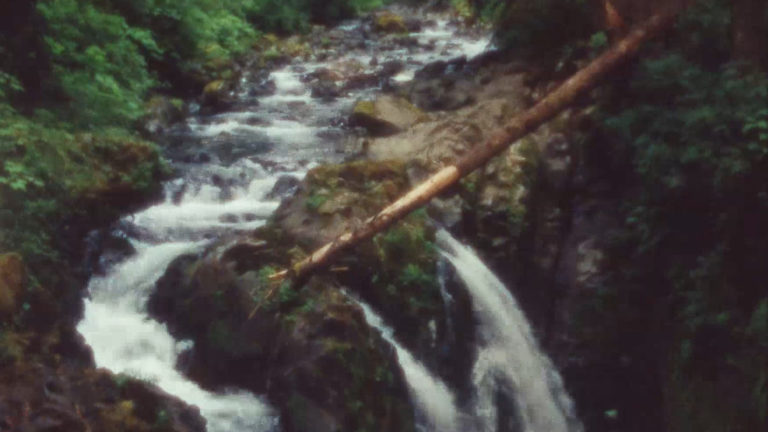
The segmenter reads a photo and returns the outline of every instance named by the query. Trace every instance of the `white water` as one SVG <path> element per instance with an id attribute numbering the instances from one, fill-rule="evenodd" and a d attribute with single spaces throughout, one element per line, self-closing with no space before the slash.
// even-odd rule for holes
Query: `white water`
<path id="1" fill-rule="evenodd" d="M 218 394 L 203 390 L 175 369 L 178 355 L 189 343 L 175 341 L 164 326 L 146 315 L 146 302 L 156 282 L 176 256 L 200 251 L 208 242 L 197 240 L 201 229 L 223 232 L 242 229 L 263 224 L 263 219 L 229 226 L 218 221 L 220 214 L 257 213 L 263 217 L 271 213 L 275 205 L 264 200 L 264 195 L 271 189 L 274 179 L 259 178 L 256 172 L 248 186 L 234 190 L 234 198 L 225 203 L 220 201 L 209 185 L 203 185 L 194 192 L 188 193 L 181 202 L 174 204 L 169 199 L 125 220 L 150 239 L 152 243 L 132 240 L 136 253 L 133 257 L 119 264 L 103 277 L 93 277 L 89 284 L 90 299 L 86 299 L 84 317 L 77 327 L 93 350 L 96 364 L 112 371 L 152 382 L 165 391 L 199 408 L 206 420 L 208 432 L 252 431 L 267 432 L 278 430 L 278 418 L 269 406 L 259 398 L 245 391 L 234 391 Z M 256 196 L 260 201 L 245 201 L 245 196 Z"/>
<path id="2" fill-rule="evenodd" d="M 85 317 L 77 328 L 93 348 L 97 365 L 107 366 L 113 371 L 153 382 L 168 393 L 178 396 L 188 403 L 198 406 L 206 419 L 208 432 L 227 432 L 235 430 L 266 431 L 276 430 L 277 419 L 268 406 L 251 394 L 242 391 L 225 394 L 215 394 L 204 390 L 190 381 L 175 369 L 176 358 L 186 343 L 176 342 L 163 325 L 139 313 L 156 279 L 160 277 L 171 260 L 180 254 L 192 252 L 200 248 L 200 243 L 167 243 L 155 246 L 137 245 L 140 251 L 134 258 L 123 263 L 108 277 L 92 279 L 89 287 L 95 298 L 85 301 Z"/>
<path id="3" fill-rule="evenodd" d="M 422 428 L 427 431 L 458 432 L 462 430 L 459 426 L 459 411 L 456 405 L 454 396 L 444 383 L 429 372 L 411 353 L 395 340 L 392 328 L 386 325 L 382 317 L 372 310 L 370 306 L 361 301 L 356 299 L 357 304 L 363 309 L 367 323 L 378 330 L 384 339 L 395 348 L 399 362 L 407 381 L 412 398 L 423 422 Z"/>
<path id="4" fill-rule="evenodd" d="M 203 390 L 174 368 L 179 354 L 190 343 L 174 341 L 165 326 L 148 317 L 146 301 L 157 280 L 175 258 L 183 254 L 201 250 L 209 241 L 226 234 L 249 231 L 263 224 L 279 203 L 265 198 L 281 174 L 301 178 L 308 168 L 318 163 L 339 161 L 343 156 L 331 140 L 320 138 L 317 134 L 331 130 L 330 119 L 347 114 L 357 98 L 372 96 L 376 89 L 363 90 L 329 103 L 321 103 L 311 98 L 309 88 L 300 79 L 302 75 L 324 67 L 333 67 L 333 62 L 358 61 L 372 72 L 376 69 L 369 63 L 375 53 L 375 47 L 342 53 L 340 57 L 323 62 L 288 65 L 270 73 L 277 89 L 275 95 L 259 98 L 258 103 L 227 113 L 189 118 L 187 125 L 192 135 L 213 148 L 233 137 L 254 142 L 269 141 L 275 145 L 272 150 L 239 160 L 228 166 L 219 163 L 179 164 L 182 176 L 166 184 L 166 198 L 164 202 L 124 218 L 121 222 L 137 252 L 134 256 L 110 269 L 106 275 L 92 278 L 89 285 L 90 299 L 85 301 L 85 316 L 77 328 L 93 349 L 97 366 L 151 381 L 165 391 L 199 407 L 211 432 L 271 432 L 279 429 L 277 416 L 264 400 L 244 390 L 218 394 Z M 424 427 L 431 432 L 463 430 L 456 425 L 459 414 L 450 391 L 392 338 L 392 334 L 379 318 L 369 313 L 369 317 L 396 349 L 414 398 L 425 418 Z M 422 41 L 434 39 L 439 48 L 432 52 L 388 52 L 383 61 L 391 59 L 407 60 L 406 68 L 398 80 L 412 77 L 415 70 L 430 61 L 451 59 L 460 55 L 474 55 L 487 45 L 487 38 L 456 38 L 444 20 L 438 20 L 437 28 L 415 35 Z M 247 91 L 240 91 L 243 100 L 247 101 Z M 356 31 L 354 24 L 347 30 Z"/>
<path id="5" fill-rule="evenodd" d="M 497 428 L 496 392 L 499 386 L 508 386 L 513 390 L 516 406 L 516 411 L 521 432 L 576 432 L 582 429 L 575 414 L 573 404 L 563 387 L 562 379 L 545 354 L 540 350 L 527 320 L 512 295 L 501 282 L 470 248 L 462 244 L 442 229 L 437 235 L 442 254 L 451 262 L 471 295 L 474 309 L 480 325 L 478 329 L 482 344 L 473 370 L 473 380 L 476 390 L 475 411 L 478 422 L 477 431 L 492 432 Z"/>

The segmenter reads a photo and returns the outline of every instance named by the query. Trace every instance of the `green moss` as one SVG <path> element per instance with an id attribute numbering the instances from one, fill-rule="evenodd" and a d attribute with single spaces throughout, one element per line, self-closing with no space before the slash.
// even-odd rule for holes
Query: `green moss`
<path id="1" fill-rule="evenodd" d="M 368 116 L 374 117 L 376 114 L 375 105 L 373 101 L 369 101 L 363 100 L 365 101 L 360 101 L 356 103 L 353 109 L 353 114 L 362 114 Z"/>
<path id="2" fill-rule="evenodd" d="M 6 248 L 20 252 L 32 268 L 42 260 L 56 257 L 55 237 L 60 225 L 79 217 L 90 221 L 110 220 L 130 201 L 134 201 L 158 187 L 158 181 L 167 171 L 155 146 L 123 131 L 107 130 L 90 133 L 72 133 L 62 128 L 41 126 L 17 114 L 0 119 L 0 202 L 4 203 L 0 212 L 0 243 Z"/>

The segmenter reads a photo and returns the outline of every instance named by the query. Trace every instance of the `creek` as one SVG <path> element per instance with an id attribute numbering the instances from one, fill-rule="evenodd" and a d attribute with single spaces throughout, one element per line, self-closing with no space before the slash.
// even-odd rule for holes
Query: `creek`
<path id="1" fill-rule="evenodd" d="M 170 156 L 179 176 L 165 184 L 164 201 L 121 220 L 115 234 L 126 238 L 137 252 L 91 279 L 85 314 L 77 328 L 92 348 L 97 366 L 155 383 L 165 391 L 199 408 L 210 432 L 280 431 L 280 418 L 264 398 L 238 389 L 215 393 L 202 388 L 177 369 L 178 357 L 192 342 L 175 340 L 164 326 L 148 316 L 146 304 L 157 280 L 176 257 L 201 250 L 214 239 L 256 229 L 275 211 L 280 201 L 313 166 L 341 161 L 349 155 L 344 148 L 352 133 L 337 120 L 347 116 L 356 100 L 374 95 L 379 87 L 353 90 L 331 100 L 315 99 L 305 77 L 321 69 L 352 63 L 362 66 L 364 73 L 375 74 L 386 60 L 404 61 L 402 71 L 390 79 L 401 82 L 411 80 L 418 69 L 433 61 L 478 55 L 489 45 L 488 37 L 468 36 L 442 16 L 421 17 L 425 24 L 420 32 L 410 34 L 418 43 L 383 51 L 375 38 L 352 50 L 340 49 L 326 59 L 303 61 L 297 59 L 270 72 L 268 76 L 246 73 L 232 95 L 238 102 L 225 112 L 192 115 L 174 137 L 183 157 Z M 360 302 L 367 319 L 395 349 L 408 384 L 421 431 L 498 430 L 497 395 L 500 386 L 512 392 L 519 432 L 577 432 L 581 430 L 556 370 L 537 347 L 529 326 L 510 294 L 471 251 L 442 232 L 440 241 L 447 261 L 454 267 L 472 296 L 480 324 L 478 356 L 473 374 L 477 394 L 470 406 L 458 407 L 452 391 L 394 339 L 392 330 L 371 308 Z M 359 33 L 364 22 L 356 20 L 332 30 L 343 37 Z M 273 87 L 267 95 L 253 90 L 266 85 Z"/>

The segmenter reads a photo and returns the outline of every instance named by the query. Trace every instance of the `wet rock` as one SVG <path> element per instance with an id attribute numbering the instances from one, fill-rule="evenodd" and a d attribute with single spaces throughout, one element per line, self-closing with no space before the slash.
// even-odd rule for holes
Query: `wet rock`
<path id="1" fill-rule="evenodd" d="M 404 19 L 404 24 L 408 32 L 420 32 L 422 29 L 422 23 L 421 19 L 413 17 L 409 17 Z"/>
<path id="2" fill-rule="evenodd" d="M 266 197 L 274 200 L 286 198 L 294 194 L 297 190 L 300 183 L 300 180 L 294 176 L 286 175 L 280 176 L 270 192 L 268 193 Z"/>
<path id="3" fill-rule="evenodd" d="M 201 98 L 201 105 L 200 112 L 204 114 L 213 114 L 225 111 L 233 106 L 237 102 L 235 97 L 231 93 L 231 84 L 223 80 L 217 80 L 209 83 L 205 86 Z"/>
<path id="4" fill-rule="evenodd" d="M 125 430 L 140 432 L 163 430 L 171 432 L 204 432 L 206 423 L 196 408 L 191 408 L 151 385 L 128 377 L 116 377 L 108 372 L 64 366 L 55 368 L 38 363 L 13 365 L 0 371 L 0 384 L 4 390 L 0 395 L 0 414 L 2 421 L 14 431 L 37 432 L 68 431 L 75 432 Z"/>
<path id="5" fill-rule="evenodd" d="M 406 131 L 395 135 L 370 139 L 368 147 L 368 157 L 378 160 L 396 159 L 412 160 L 425 167 L 427 172 L 440 167 L 444 163 L 464 154 L 477 143 L 488 137 L 490 133 L 513 114 L 515 100 L 493 99 L 458 111 L 453 115 L 438 118 L 413 125 Z"/>
<path id="6" fill-rule="evenodd" d="M 340 88 L 334 82 L 326 81 L 321 81 L 311 85 L 311 97 L 318 99 L 320 99 L 325 102 L 330 102 L 341 96 L 342 93 Z"/>
<path id="7" fill-rule="evenodd" d="M 206 145 L 207 151 L 213 153 L 219 161 L 226 165 L 229 165 L 243 158 L 267 152 L 273 148 L 274 144 L 266 134 L 262 133 L 240 133 L 234 132 L 232 133 L 222 133 L 213 138 L 206 141 Z"/>
<path id="8" fill-rule="evenodd" d="M 188 113 L 186 111 L 183 102 L 177 99 L 173 99 L 163 96 L 153 96 L 147 104 L 147 113 L 142 121 L 142 128 L 144 132 L 150 135 L 157 135 L 162 133 L 171 128 L 174 124 L 182 121 Z"/>
<path id="9" fill-rule="evenodd" d="M 407 90 L 408 97 L 416 106 L 427 111 L 446 111 L 459 109 L 474 103 L 476 99 L 475 95 L 480 91 L 481 87 L 478 82 L 478 72 L 477 65 L 468 63 L 464 56 L 450 61 L 438 61 L 430 64 L 417 71 L 413 80 Z"/>
<path id="10" fill-rule="evenodd" d="M 177 259 L 159 282 L 149 304 L 150 311 L 169 326 L 175 335 L 195 340 L 193 352 L 185 356 L 189 372 L 197 380 L 210 387 L 239 386 L 267 395 L 271 403 L 280 410 L 282 426 L 288 431 L 315 430 L 321 432 L 367 429 L 372 431 L 413 430 L 413 415 L 403 377 L 392 349 L 365 323 L 361 310 L 330 280 L 316 277 L 303 286 L 278 286 L 274 296 L 267 277 L 270 266 L 286 266 L 292 253 L 279 248 L 288 242 L 275 230 L 261 229 L 252 237 L 219 244 L 211 249 L 200 259 L 191 255 Z"/>
<path id="11" fill-rule="evenodd" d="M 240 218 L 236 215 L 231 213 L 228 213 L 221 216 L 220 215 L 219 221 L 223 223 L 232 224 L 238 223 Z"/>
<path id="12" fill-rule="evenodd" d="M 335 82 L 343 80 L 344 76 L 340 72 L 324 67 L 322 67 L 302 77 L 302 82 L 311 82 L 312 80 L 329 81 Z"/>
<path id="13" fill-rule="evenodd" d="M 259 97 L 270 96 L 275 94 L 277 89 L 276 84 L 273 79 L 269 79 L 259 83 L 248 88 L 247 94 L 252 97 Z"/>
<path id="14" fill-rule="evenodd" d="M 388 11 L 384 11 L 374 16 L 373 21 L 373 29 L 378 32 L 387 33 L 404 33 L 408 32 L 408 28 L 404 19 L 404 18 L 394 13 Z"/>
<path id="15" fill-rule="evenodd" d="M 136 253 L 136 250 L 123 232 L 117 231 L 111 231 L 104 234 L 99 235 L 98 244 L 96 251 L 98 258 L 93 269 L 96 274 L 104 275 L 105 272 L 116 264 L 123 261 Z"/>
<path id="16" fill-rule="evenodd" d="M 382 63 L 381 65 L 379 74 L 384 77 L 390 77 L 394 76 L 403 71 L 405 67 L 405 63 L 400 60 L 390 60 Z"/>
<path id="17" fill-rule="evenodd" d="M 281 227 L 290 236 L 312 246 L 318 246 L 328 241 L 373 214 L 377 210 L 406 190 L 408 182 L 404 164 L 399 161 L 393 160 L 378 162 L 362 161 L 336 165 L 320 166 L 310 171 L 296 194 L 282 202 L 275 215 Z M 335 201 L 333 213 L 325 206 L 325 213 L 319 215 L 318 210 L 329 200 Z M 346 195 L 345 204 L 333 198 L 337 195 Z"/>
<path id="18" fill-rule="evenodd" d="M 359 101 L 355 106 L 349 121 L 351 125 L 365 128 L 371 135 L 378 136 L 386 136 L 395 134 L 404 130 L 420 122 L 426 121 L 429 117 L 405 99 L 390 95 L 383 95 L 372 101 Z"/>

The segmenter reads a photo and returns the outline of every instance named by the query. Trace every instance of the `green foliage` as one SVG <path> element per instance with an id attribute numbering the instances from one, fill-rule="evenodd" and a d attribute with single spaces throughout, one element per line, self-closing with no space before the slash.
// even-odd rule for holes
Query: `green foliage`
<path id="1" fill-rule="evenodd" d="M 441 305 L 436 267 L 437 251 L 432 239 L 434 233 L 426 225 L 427 214 L 421 209 L 385 232 L 374 237 L 374 243 L 379 262 L 377 266 L 378 271 L 373 277 L 372 283 L 378 287 L 372 290 L 385 297 L 374 303 L 395 307 L 400 304 L 407 306 L 409 314 L 414 317 L 426 317 Z"/>
<path id="2" fill-rule="evenodd" d="M 311 195 L 307 198 L 306 202 L 306 206 L 309 211 L 317 212 L 317 211 L 324 203 L 328 201 L 329 197 L 325 194 L 319 193 L 319 192 Z"/>
<path id="3" fill-rule="evenodd" d="M 594 21 L 587 0 L 513 0 L 509 1 L 493 0 L 480 1 L 485 14 L 496 18 L 497 24 L 496 38 L 499 46 L 524 55 L 531 55 L 542 58 L 560 58 L 565 50 L 594 34 Z"/>
<path id="4" fill-rule="evenodd" d="M 677 377 L 671 381 L 673 399 L 680 404 L 682 423 L 702 425 L 715 421 L 726 424 L 736 418 L 751 431 L 765 427 L 765 365 L 768 360 L 764 346 L 767 295 L 764 286 L 768 273 L 763 261 L 768 252 L 764 239 L 768 234 L 765 221 L 768 216 L 768 80 L 764 74 L 752 72 L 742 65 L 714 65 L 711 57 L 703 57 L 695 50 L 665 53 L 640 63 L 626 85 L 613 89 L 622 95 L 603 106 L 602 124 L 616 154 L 629 165 L 634 194 L 626 203 L 626 226 L 612 255 L 625 256 L 622 267 L 596 300 L 595 309 L 602 323 L 609 321 L 616 324 L 612 330 L 596 330 L 609 338 L 602 342 L 616 350 L 635 350 L 622 340 L 622 336 L 646 333 L 665 304 L 673 320 L 665 322 L 670 343 L 676 345 L 672 368 Z M 703 397 L 694 403 L 684 396 L 686 382 L 703 392 L 720 392 L 724 387 L 744 396 L 738 404 L 721 405 L 718 420 L 702 415 L 709 403 L 717 405 L 716 398 Z"/>
<path id="5" fill-rule="evenodd" d="M 4 111 L 6 115 L 0 118 L 0 216 L 0 242 L 2 249 L 18 251 L 32 267 L 41 262 L 57 258 L 56 234 L 68 221 L 77 216 L 92 220 L 111 217 L 114 210 L 102 201 L 107 195 L 119 191 L 126 194 L 146 192 L 152 189 L 163 170 L 157 150 L 154 146 L 122 131 L 105 129 L 98 132 L 76 134 L 60 128 L 43 126 L 14 112 L 6 106 Z"/>
<path id="6" fill-rule="evenodd" d="M 148 69 L 145 54 L 149 57 L 159 55 L 159 49 L 149 31 L 129 26 L 123 17 L 100 10 L 92 3 L 84 0 L 50 0 L 37 3 L 37 8 L 47 24 L 47 32 L 44 38 L 52 64 L 52 70 L 55 77 L 52 92 L 61 94 L 59 115 L 82 127 L 127 125 L 143 113 L 142 104 L 146 92 L 156 84 Z"/>

